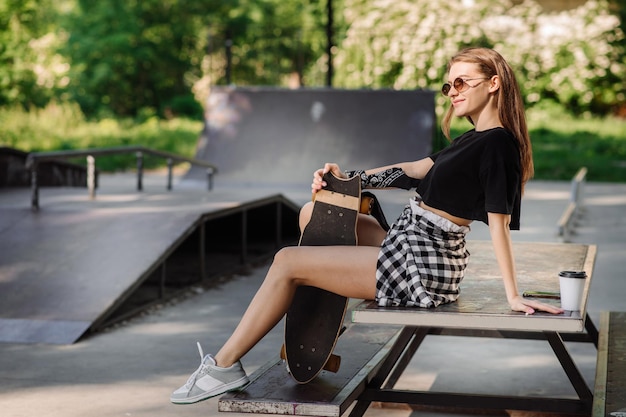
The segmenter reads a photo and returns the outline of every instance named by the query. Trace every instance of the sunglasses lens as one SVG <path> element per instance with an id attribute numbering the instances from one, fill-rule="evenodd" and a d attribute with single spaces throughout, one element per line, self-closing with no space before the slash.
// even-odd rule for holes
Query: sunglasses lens
<path id="1" fill-rule="evenodd" d="M 454 88 L 459 92 L 462 92 L 465 88 L 465 84 L 464 80 L 460 78 L 456 78 L 453 83 Z"/>
<path id="2" fill-rule="evenodd" d="M 456 78 L 453 82 L 452 86 L 448 83 L 443 84 L 441 91 L 444 96 L 448 96 L 448 94 L 453 85 L 458 92 L 463 92 L 467 87 L 467 85 L 464 80 L 460 78 Z"/>

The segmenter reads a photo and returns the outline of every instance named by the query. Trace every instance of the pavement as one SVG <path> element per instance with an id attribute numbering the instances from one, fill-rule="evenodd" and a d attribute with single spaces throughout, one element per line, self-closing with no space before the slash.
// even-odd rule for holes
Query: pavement
<path id="1" fill-rule="evenodd" d="M 200 363 L 195 341 L 201 341 L 205 352 L 215 352 L 235 328 L 249 301 L 262 281 L 269 265 L 260 265 L 245 275 L 235 276 L 213 289 L 191 288 L 185 295 L 153 308 L 129 320 L 88 336 L 73 345 L 18 344 L 0 343 L 0 415 L 7 417 L 74 417 L 167 416 L 238 417 L 246 414 L 217 413 L 217 398 L 186 406 L 171 405 L 169 401 L 171 391 L 183 384 Z M 478 393 L 502 393 L 532 395 L 576 395 L 546 342 L 458 337 L 428 336 L 399 382 L 397 388 L 474 391 Z M 584 192 L 583 209 L 572 242 L 599 245 L 588 306 L 591 317 L 597 323 L 601 310 L 625 310 L 626 281 L 623 276 L 626 248 L 626 184 L 587 183 Z M 557 242 L 556 224 L 569 202 L 570 182 L 532 181 L 527 188 L 522 210 L 522 230 L 513 234 L 513 239 L 519 241 Z M 281 323 L 241 360 L 249 374 L 276 356 L 283 339 Z M 405 406 L 392 407 L 374 404 L 365 415 L 369 417 L 462 417 L 476 414 L 437 412 Z M 589 385 L 593 387 L 597 351 L 587 344 L 568 342 L 567 346 Z M 406 193 L 394 193 L 383 205 L 389 218 L 407 201 Z M 489 239 L 487 227 L 474 223 L 469 239 Z M 528 413 L 502 412 L 490 415 L 529 416 Z"/>

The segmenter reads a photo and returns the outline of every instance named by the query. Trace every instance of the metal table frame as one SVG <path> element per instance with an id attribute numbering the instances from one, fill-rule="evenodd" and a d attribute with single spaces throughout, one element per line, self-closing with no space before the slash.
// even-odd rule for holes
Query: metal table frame
<path id="1" fill-rule="evenodd" d="M 388 356 L 377 373 L 367 385 L 350 414 L 350 417 L 360 417 L 365 413 L 371 402 L 400 403 L 450 407 L 451 403 L 460 408 L 493 409 L 497 410 L 508 409 L 534 411 L 588 414 L 591 410 L 593 394 L 564 345 L 564 341 L 587 342 L 593 343 L 597 348 L 598 336 L 597 328 L 587 316 L 586 325 L 586 333 L 532 332 L 485 330 L 474 332 L 461 329 L 450 329 L 431 327 L 420 327 L 406 326 L 402 331 Z M 579 397 L 578 399 L 488 395 L 424 391 L 393 390 L 393 388 L 427 335 L 446 335 L 480 337 L 546 340 L 550 345 L 572 385 Z"/>
<path id="2" fill-rule="evenodd" d="M 589 342 L 598 347 L 598 330 L 585 311 L 596 252 L 596 247 L 592 245 L 576 245 L 524 243 L 513 244 L 518 265 L 524 265 L 524 270 L 517 272 L 521 276 L 520 285 L 533 285 L 529 289 L 545 291 L 558 291 L 558 280 L 554 271 L 546 267 L 549 263 L 561 262 L 551 267 L 565 269 L 569 268 L 585 270 L 589 277 L 586 283 L 580 312 L 571 312 L 558 316 L 538 313 L 534 317 L 509 311 L 505 301 L 497 300 L 495 294 L 499 292 L 504 295 L 503 284 L 496 285 L 499 274 L 488 242 L 476 242 L 471 245 L 472 256 L 477 252 L 481 258 L 472 270 L 468 269 L 464 283 L 468 289 L 458 302 L 431 310 L 400 308 L 377 307 L 374 302 L 364 302 L 353 311 L 353 322 L 404 325 L 402 331 L 379 370 L 371 379 L 351 412 L 349 417 L 361 417 L 372 402 L 399 403 L 466 408 L 489 409 L 509 409 L 533 411 L 589 414 L 592 408 L 593 394 L 565 346 L 564 341 Z M 578 399 L 495 395 L 422 391 L 398 390 L 393 388 L 427 335 L 446 335 L 499 338 L 544 340 L 548 342 L 577 394 Z"/>

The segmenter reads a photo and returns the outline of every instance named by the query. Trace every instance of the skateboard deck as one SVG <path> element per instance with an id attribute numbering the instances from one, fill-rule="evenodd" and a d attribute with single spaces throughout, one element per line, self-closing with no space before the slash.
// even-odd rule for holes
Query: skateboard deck
<path id="1" fill-rule="evenodd" d="M 348 298 L 314 287 L 302 286 L 297 289 L 292 303 L 286 315 L 285 330 L 285 343 L 281 355 L 286 360 L 289 371 L 297 382 L 303 384 L 313 380 L 324 368 L 335 372 L 339 369 L 340 357 L 331 354 L 342 329 Z M 301 235 L 299 246 L 357 245 L 356 224 L 360 202 L 360 180 L 358 176 L 346 180 L 338 178 L 329 173 L 324 176 L 327 186 L 316 193 L 311 218 Z"/>

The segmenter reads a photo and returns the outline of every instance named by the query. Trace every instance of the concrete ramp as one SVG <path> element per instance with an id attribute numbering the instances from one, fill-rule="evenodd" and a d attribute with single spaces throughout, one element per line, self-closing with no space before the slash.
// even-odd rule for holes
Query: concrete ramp
<path id="1" fill-rule="evenodd" d="M 35 215 L 27 210 L 1 207 L 0 212 L 3 219 L 0 223 L 0 289 L 0 342 L 68 344 L 78 340 L 104 313 L 109 311 L 118 299 L 128 293 L 163 252 L 167 251 L 174 241 L 198 219 L 198 213 L 131 213 L 127 212 L 113 213 L 79 210 L 46 210 Z"/>
<path id="2" fill-rule="evenodd" d="M 412 160 L 427 156 L 431 151 L 435 128 L 434 91 L 304 89 L 292 90 L 261 88 L 213 88 L 207 103 L 206 126 L 198 144 L 196 158 L 213 162 L 220 169 L 216 179 L 216 186 L 233 183 L 248 184 L 270 183 L 279 184 L 286 183 L 308 186 L 313 171 L 325 162 L 338 162 L 343 169 L 369 168 L 401 161 Z M 201 169 L 191 168 L 186 179 L 204 179 L 206 174 Z"/>
<path id="3" fill-rule="evenodd" d="M 143 193 L 133 190 L 133 175 L 101 175 L 101 187 L 95 200 L 90 200 L 86 189 L 59 187 L 42 189 L 42 209 L 35 213 L 29 209 L 29 189 L 0 189 L 0 343 L 31 343 L 72 344 L 86 334 L 133 315 L 147 307 L 184 293 L 191 286 L 210 286 L 219 284 L 221 277 L 243 270 L 262 259 L 268 259 L 280 246 L 297 240 L 297 207 L 281 195 L 268 195 L 266 190 L 248 190 L 244 193 L 228 190 L 208 192 L 206 188 L 165 191 L 162 182 L 157 188 L 148 177 Z"/>

